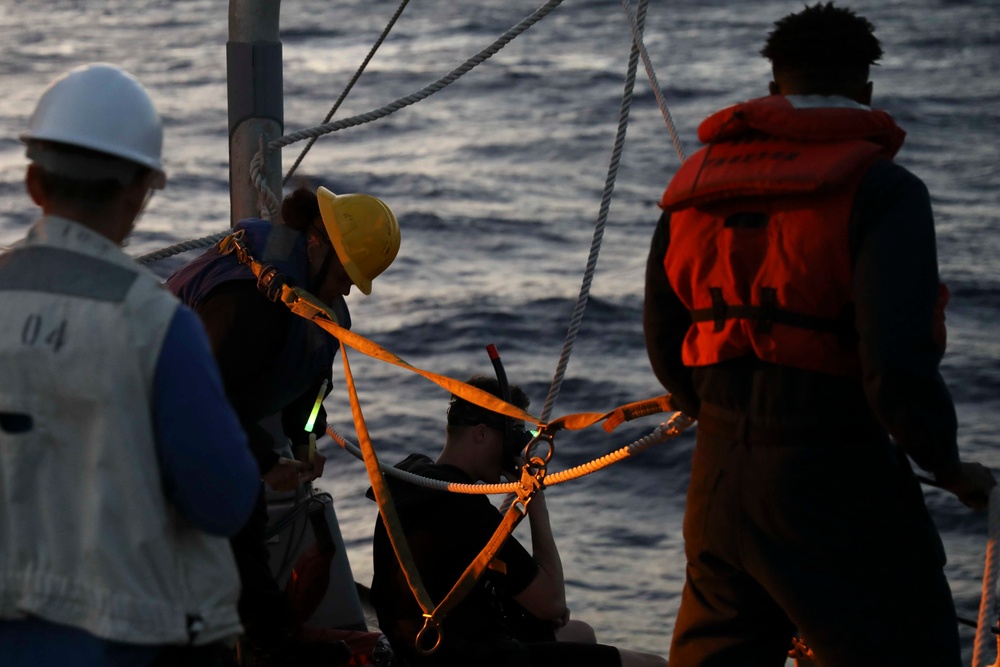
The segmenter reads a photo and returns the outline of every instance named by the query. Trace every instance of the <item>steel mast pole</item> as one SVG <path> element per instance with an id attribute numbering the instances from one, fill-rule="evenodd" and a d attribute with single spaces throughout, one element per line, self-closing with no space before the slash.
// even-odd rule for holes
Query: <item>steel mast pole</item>
<path id="1" fill-rule="evenodd" d="M 227 44 L 227 61 L 231 226 L 241 219 L 261 216 L 257 192 L 251 180 L 250 163 L 262 144 L 283 136 L 283 117 L 282 45 L 279 39 L 280 0 L 229 0 L 229 40 Z M 269 188 L 280 200 L 282 195 L 281 151 L 265 153 L 266 182 Z"/>

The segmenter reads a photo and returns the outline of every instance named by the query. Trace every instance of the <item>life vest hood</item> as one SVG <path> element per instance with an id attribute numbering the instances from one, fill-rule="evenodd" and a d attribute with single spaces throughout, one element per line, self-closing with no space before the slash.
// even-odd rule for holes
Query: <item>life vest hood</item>
<path id="1" fill-rule="evenodd" d="M 670 211 L 722 201 L 743 198 L 806 195 L 833 191 L 856 173 L 859 163 L 866 164 L 877 158 L 892 158 L 903 144 L 905 133 L 886 112 L 873 109 L 836 106 L 797 108 L 782 95 L 748 101 L 717 112 L 699 126 L 699 138 L 709 144 L 688 159 L 671 181 L 660 203 L 661 208 Z"/>
<path id="2" fill-rule="evenodd" d="M 864 140 L 879 144 L 892 156 L 900 150 L 905 138 L 905 133 L 885 110 L 863 108 L 825 107 L 796 108 L 784 95 L 773 95 L 737 104 L 712 114 L 699 125 L 698 132 L 699 140 L 706 144 L 731 140 L 752 131 L 759 131 L 774 137 L 798 141 L 837 141 Z"/>

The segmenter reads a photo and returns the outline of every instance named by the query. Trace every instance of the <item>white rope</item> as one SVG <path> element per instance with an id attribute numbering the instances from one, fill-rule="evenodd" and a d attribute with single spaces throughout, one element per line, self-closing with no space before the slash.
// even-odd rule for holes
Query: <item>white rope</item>
<path id="1" fill-rule="evenodd" d="M 620 461 L 645 451 L 651 446 L 677 437 L 686 429 L 695 423 L 695 420 L 680 412 L 676 412 L 666 423 L 661 423 L 653 432 L 623 448 L 587 463 L 564 471 L 547 475 L 545 479 L 546 486 L 554 485 L 598 471 Z"/>
<path id="2" fill-rule="evenodd" d="M 305 139 L 313 139 L 343 129 L 360 125 L 380 119 L 424 99 L 446 87 L 475 67 L 494 55 L 516 37 L 546 16 L 554 9 L 561 4 L 563 0 L 550 0 L 503 34 L 489 46 L 437 81 L 414 94 L 401 98 L 379 109 L 337 121 L 323 124 L 286 135 L 267 144 L 267 150 L 272 151 Z M 256 153 L 251 164 L 252 176 L 254 185 L 262 196 L 266 197 L 268 209 L 275 214 L 274 220 L 280 213 L 280 201 L 275 205 L 277 198 L 270 190 L 259 173 L 259 167 L 264 161 L 263 150 Z"/>
<path id="3" fill-rule="evenodd" d="M 324 118 L 323 123 L 329 122 L 362 74 L 386 38 L 410 0 L 401 0 L 395 12 L 388 22 L 349 82 Z M 287 183 L 318 138 L 318 136 L 310 139 L 286 174 L 283 180 L 283 185 Z"/>
<path id="4" fill-rule="evenodd" d="M 258 193 L 258 204 L 260 208 L 260 215 L 262 219 L 276 222 L 280 221 L 281 202 L 277 196 L 267 185 L 265 170 L 263 146 L 263 136 L 260 140 L 261 146 L 252 159 L 250 167 L 251 171 L 251 181 Z"/>
<path id="5" fill-rule="evenodd" d="M 134 261 L 141 264 L 147 264 L 161 260 L 190 250 L 208 247 L 216 244 L 219 240 L 232 233 L 232 229 L 227 229 L 226 231 L 211 235 L 179 243 L 142 255 L 135 257 Z"/>
<path id="6" fill-rule="evenodd" d="M 989 499 L 988 530 L 988 543 L 985 561 L 981 600 L 977 623 L 974 647 L 973 667 L 986 667 L 995 663 L 989 661 L 988 655 L 993 652 L 1000 659 L 1000 638 L 995 637 L 991 630 L 998 619 L 998 600 L 1000 596 L 998 589 L 998 568 L 1000 568 L 1000 485 L 992 489 Z"/>
<path id="7" fill-rule="evenodd" d="M 682 162 L 686 160 L 686 153 L 677 131 L 670 111 L 666 103 L 650 59 L 643 41 L 642 31 L 637 16 L 633 16 L 629 0 L 622 0 L 622 5 L 632 31 L 634 43 L 638 48 L 656 100 L 664 118 L 676 152 Z"/>
<path id="8" fill-rule="evenodd" d="M 561 4 L 563 0 L 550 0 L 507 31 L 490 45 L 442 78 L 413 94 L 400 98 L 389 104 L 378 109 L 341 120 L 323 124 L 286 135 L 269 143 L 268 150 L 275 150 L 304 139 L 320 136 L 380 119 L 424 99 L 446 87 L 475 67 L 494 55 L 512 40 L 546 16 Z"/>
<path id="9" fill-rule="evenodd" d="M 545 477 L 545 485 L 550 486 L 566 482 L 595 472 L 643 451 L 651 446 L 677 437 L 695 421 L 682 413 L 677 412 L 665 423 L 661 424 L 649 434 L 617 450 L 592 461 Z M 414 474 L 380 462 L 379 467 L 385 474 L 422 487 L 436 490 L 473 495 L 494 495 L 515 493 L 520 487 L 520 482 L 512 482 L 493 484 L 473 484 L 451 483 Z M 327 432 L 341 447 L 358 459 L 363 459 L 363 454 L 359 447 L 329 427 Z"/>
<path id="10" fill-rule="evenodd" d="M 554 376 L 540 416 L 543 421 L 548 421 L 559 393 L 575 340 L 579 330 L 586 307 L 606 224 L 627 128 L 637 68 L 638 48 L 634 41 L 628 62 L 626 80 L 620 110 L 618 128 L 596 225 L 580 291 L 573 313 Z M 640 29 L 644 22 L 648 0 L 640 0 L 637 19 Z"/>

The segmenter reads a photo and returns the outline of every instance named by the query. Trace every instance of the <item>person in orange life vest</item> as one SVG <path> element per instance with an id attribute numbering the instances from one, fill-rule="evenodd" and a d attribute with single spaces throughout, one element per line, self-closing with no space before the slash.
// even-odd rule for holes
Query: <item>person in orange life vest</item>
<path id="1" fill-rule="evenodd" d="M 289 491 L 322 475 L 325 459 L 319 452 L 307 470 L 279 461 L 278 448 L 287 441 L 296 446 L 309 440 L 305 428 L 323 382 L 329 382 L 338 341 L 315 324 L 295 314 L 258 286 L 256 275 L 233 253 L 227 254 L 214 247 L 182 267 L 167 280 L 167 287 L 199 315 L 210 339 L 227 393 L 246 432 L 263 481 L 275 491 Z M 250 218 L 236 224 L 253 258 L 276 268 L 291 284 L 302 287 L 328 305 L 340 326 L 350 329 L 351 319 L 345 298 L 355 286 L 368 295 L 373 280 L 389 266 L 398 252 L 400 236 L 396 218 L 383 202 L 366 194 L 336 195 L 321 187 L 315 192 L 302 186 L 282 201 L 282 224 Z M 245 631 L 241 649 L 268 657 L 268 664 L 329 661 L 342 657 L 336 649 L 301 640 L 290 609 L 271 572 L 266 544 L 267 513 L 263 491 L 253 514 L 242 531 L 231 540 L 242 583 L 239 611 Z M 321 406 L 311 432 L 318 436 L 324 434 L 327 419 Z"/>
<path id="2" fill-rule="evenodd" d="M 944 552 L 908 457 L 969 507 L 984 508 L 995 482 L 991 470 L 959 458 L 954 404 L 938 368 L 945 341 L 943 309 L 948 296 L 938 277 L 933 219 L 926 186 L 893 159 L 905 135 L 888 114 L 871 108 L 869 69 L 883 54 L 871 23 L 850 10 L 829 3 L 810 6 L 777 22 L 761 53 L 774 67 L 769 97 L 751 100 L 713 114 L 699 126 L 699 138 L 707 145 L 683 164 L 666 189 L 647 261 L 643 330 L 652 370 L 683 411 L 699 420 L 684 522 L 687 573 L 669 657 L 671 665 L 782 665 L 796 631 L 823 665 L 898 664 L 959 665 L 960 653 L 953 601 L 943 572 Z"/>

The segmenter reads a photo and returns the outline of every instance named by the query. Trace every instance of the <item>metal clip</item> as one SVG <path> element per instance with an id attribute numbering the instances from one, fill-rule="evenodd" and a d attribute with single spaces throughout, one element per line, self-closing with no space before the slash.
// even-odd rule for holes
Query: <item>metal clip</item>
<path id="1" fill-rule="evenodd" d="M 227 235 L 216 244 L 216 248 L 220 255 L 225 255 L 230 254 L 235 250 L 234 237 L 233 235 Z"/>
<path id="2" fill-rule="evenodd" d="M 282 289 L 285 284 L 285 276 L 275 267 L 271 265 L 266 265 L 261 268 L 257 283 L 258 288 L 269 300 L 277 302 L 282 300 Z"/>
<path id="3" fill-rule="evenodd" d="M 441 643 L 443 635 L 439 622 L 430 614 L 425 613 L 423 616 L 425 620 L 422 628 L 418 633 L 415 639 L 415 650 L 422 655 L 431 655 L 438 649 Z M 436 638 L 433 644 L 429 648 L 425 648 L 423 639 L 428 631 L 433 632 Z"/>
<path id="4" fill-rule="evenodd" d="M 545 455 L 539 459 L 546 465 L 551 459 L 554 453 L 554 435 L 544 430 L 543 430 L 530 440 L 522 452 L 522 459 L 527 462 L 539 458 L 533 451 L 538 443 L 542 441 L 547 443 L 547 451 Z"/>
<path id="5" fill-rule="evenodd" d="M 525 465 L 521 467 L 521 476 L 515 498 L 512 502 L 524 516 L 527 512 L 527 507 L 534 495 L 545 487 L 544 480 L 547 469 L 547 464 L 553 454 L 554 448 L 551 437 L 539 435 L 525 449 L 526 456 L 535 442 L 540 439 L 547 440 L 549 447 L 544 457 L 536 456 L 526 457 Z"/>

